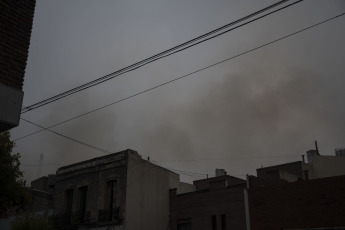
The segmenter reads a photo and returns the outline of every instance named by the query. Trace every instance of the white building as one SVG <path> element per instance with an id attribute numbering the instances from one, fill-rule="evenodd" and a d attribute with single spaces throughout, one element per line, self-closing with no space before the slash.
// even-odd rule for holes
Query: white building
<path id="1" fill-rule="evenodd" d="M 57 170 L 54 197 L 54 221 L 57 228 L 62 229 L 119 229 L 134 230 L 141 229 L 154 230 L 167 229 L 169 224 L 169 189 L 174 188 L 183 189 L 185 191 L 193 191 L 193 185 L 188 185 L 180 183 L 178 174 L 150 162 L 142 159 L 138 153 L 132 150 L 127 150 L 120 152 L 62 167 Z"/>

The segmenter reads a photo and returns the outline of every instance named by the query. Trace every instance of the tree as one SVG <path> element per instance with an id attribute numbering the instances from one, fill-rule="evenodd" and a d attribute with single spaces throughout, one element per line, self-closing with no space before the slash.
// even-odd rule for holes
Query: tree
<path id="1" fill-rule="evenodd" d="M 0 217 L 6 217 L 11 209 L 17 212 L 17 213 L 25 207 L 29 203 L 30 199 L 29 193 L 25 187 L 25 183 L 23 179 L 23 173 L 20 169 L 20 153 L 12 154 L 13 149 L 15 145 L 14 141 L 10 141 L 10 133 L 7 131 L 4 132 L 0 133 Z"/>
<path id="2" fill-rule="evenodd" d="M 53 230 L 53 228 L 49 221 L 47 213 L 46 213 L 42 215 L 38 215 L 27 213 L 26 214 L 22 216 L 15 219 L 11 224 L 11 230 Z"/>

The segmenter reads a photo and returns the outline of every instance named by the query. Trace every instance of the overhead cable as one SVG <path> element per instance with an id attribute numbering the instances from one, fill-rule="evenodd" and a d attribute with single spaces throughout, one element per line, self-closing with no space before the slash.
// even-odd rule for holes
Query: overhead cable
<path id="1" fill-rule="evenodd" d="M 139 92 L 105 105 L 89 111 L 68 119 L 55 124 L 37 131 L 31 133 L 15 139 L 14 141 L 17 141 L 41 132 L 45 130 L 49 130 L 52 128 L 68 122 L 74 120 L 92 113 L 105 108 L 127 100 L 140 95 L 146 93 L 155 89 L 163 86 L 192 75 L 223 63 L 239 57 L 248 53 L 252 52 L 280 41 L 310 29 L 340 17 L 345 15 L 345 13 L 342 13 L 335 16 L 317 23 L 305 28 L 279 38 L 259 46 L 238 54 L 215 63 L 194 71 L 185 75 L 176 78 L 147 89 Z"/>
<path id="2" fill-rule="evenodd" d="M 180 52 L 186 49 L 209 40 L 224 34 L 255 21 L 272 14 L 276 12 L 291 6 L 303 1 L 304 0 L 300 0 L 278 9 L 259 17 L 235 27 L 227 30 L 220 33 L 219 32 L 244 21 L 248 19 L 256 16 L 264 12 L 272 9 L 291 0 L 283 0 L 278 2 L 244 17 L 212 31 L 167 50 L 131 65 L 119 70 L 77 87 L 54 96 L 49 98 L 25 107 L 21 111 L 21 113 L 25 113 L 35 109 L 51 103 L 73 94 L 89 88 L 114 78 L 128 72 L 135 70 L 144 66 L 150 63 L 166 57 L 178 52 Z M 216 33 L 220 34 L 212 35 Z M 206 38 L 211 35 L 213 36 Z"/>
<path id="3" fill-rule="evenodd" d="M 90 148 L 98 151 L 103 153 L 110 154 L 111 152 L 97 147 L 86 143 L 73 138 L 67 136 L 52 130 L 35 123 L 26 119 L 22 118 L 21 119 L 31 124 L 41 128 L 59 136 L 69 140 L 80 144 Z"/>

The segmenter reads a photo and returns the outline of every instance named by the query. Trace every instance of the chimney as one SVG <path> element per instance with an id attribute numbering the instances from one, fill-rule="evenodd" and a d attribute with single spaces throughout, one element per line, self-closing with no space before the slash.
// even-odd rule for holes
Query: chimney
<path id="1" fill-rule="evenodd" d="M 300 156 L 302 156 L 302 160 L 304 164 L 305 162 L 305 158 L 304 154 Z"/>

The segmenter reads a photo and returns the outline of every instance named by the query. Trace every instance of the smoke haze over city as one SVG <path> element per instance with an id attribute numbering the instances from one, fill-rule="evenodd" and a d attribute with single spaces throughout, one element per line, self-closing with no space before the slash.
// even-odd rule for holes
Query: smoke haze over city
<path id="1" fill-rule="evenodd" d="M 215 168 L 223 168 L 231 175 L 242 177 L 246 174 L 255 174 L 255 168 L 292 161 L 301 160 L 301 155 L 314 147 L 314 140 L 318 140 L 321 154 L 334 155 L 334 149 L 345 145 L 345 69 L 343 63 L 345 59 L 345 32 L 343 28 L 344 16 L 334 20 L 190 76 L 52 128 L 56 132 L 111 152 L 134 148 L 142 156 L 168 168 L 213 175 Z M 129 0 L 123 1 L 37 1 L 25 80 L 23 106 L 27 106 L 122 68 L 200 35 L 274 3 L 276 1 L 191 1 L 187 3 L 183 1 Z M 327 19 L 345 11 L 345 1 L 309 1 L 300 3 L 245 26 L 106 82 L 27 113 L 22 113 L 22 117 L 46 127 L 121 99 L 259 46 Z M 56 171 L 61 166 L 104 155 L 100 152 L 46 131 L 17 140 L 16 152 L 20 152 L 25 178 L 29 181 Z M 16 139 L 40 129 L 22 120 L 19 126 L 11 131 L 12 138 Z M 199 175 L 192 178 L 182 174 L 182 180 L 189 181 L 203 176 Z"/>

